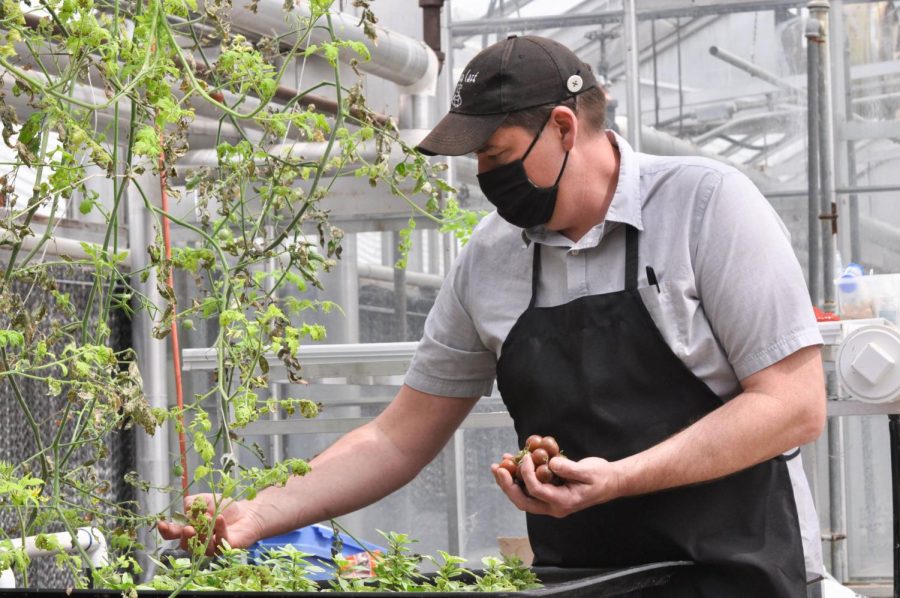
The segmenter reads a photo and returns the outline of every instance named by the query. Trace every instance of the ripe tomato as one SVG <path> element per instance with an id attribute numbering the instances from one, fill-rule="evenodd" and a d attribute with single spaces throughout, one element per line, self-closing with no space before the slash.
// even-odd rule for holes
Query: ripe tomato
<path id="1" fill-rule="evenodd" d="M 552 483 L 555 477 L 553 473 L 550 469 L 548 465 L 542 464 L 536 468 L 535 473 L 538 480 L 542 483 Z"/>
<path id="2" fill-rule="evenodd" d="M 513 459 L 509 458 L 504 458 L 500 464 L 500 468 L 507 470 L 514 479 L 519 475 L 518 466 Z"/>
<path id="3" fill-rule="evenodd" d="M 525 447 L 528 451 L 532 451 L 537 448 L 542 439 L 541 435 L 532 435 L 527 438 L 525 443 Z"/>
<path id="4" fill-rule="evenodd" d="M 531 457 L 533 462 L 536 468 L 549 462 L 550 456 L 546 450 L 542 448 L 535 448 L 531 453 Z"/>
<path id="5" fill-rule="evenodd" d="M 560 451 L 559 446 L 557 442 L 554 437 L 550 436 L 546 436 L 541 439 L 538 447 L 544 449 L 548 454 L 551 458 L 558 455 Z"/>

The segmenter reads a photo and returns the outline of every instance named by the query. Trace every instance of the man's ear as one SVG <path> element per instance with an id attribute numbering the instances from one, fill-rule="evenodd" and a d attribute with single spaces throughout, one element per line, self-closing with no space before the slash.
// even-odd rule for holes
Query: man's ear
<path id="1" fill-rule="evenodd" d="M 557 130 L 558 129 L 565 151 L 571 151 L 575 144 L 578 131 L 578 120 L 574 112 L 569 108 L 565 106 L 556 106 L 551 113 L 551 120 Z"/>

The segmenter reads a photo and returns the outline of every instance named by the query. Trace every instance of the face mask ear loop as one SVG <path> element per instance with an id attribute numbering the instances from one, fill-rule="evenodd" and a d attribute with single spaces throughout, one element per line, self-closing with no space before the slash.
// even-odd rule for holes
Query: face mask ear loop
<path id="1" fill-rule="evenodd" d="M 541 126 L 538 132 L 527 149 L 521 160 L 524 161 L 530 153 L 538 140 L 547 124 L 550 120 L 552 116 L 552 110 Z"/>
<path id="2" fill-rule="evenodd" d="M 557 178 L 552 187 L 557 187 L 564 173 L 567 162 L 569 155 L 568 150 L 565 154 L 564 160 L 560 170 Z"/>

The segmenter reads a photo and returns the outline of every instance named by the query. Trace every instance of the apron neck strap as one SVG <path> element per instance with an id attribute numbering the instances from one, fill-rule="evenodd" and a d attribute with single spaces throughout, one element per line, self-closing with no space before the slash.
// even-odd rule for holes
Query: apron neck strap
<path id="1" fill-rule="evenodd" d="M 637 289 L 638 273 L 638 249 L 639 231 L 632 225 L 626 224 L 626 243 L 625 284 L 625 290 L 631 291 Z"/>
<path id="2" fill-rule="evenodd" d="M 629 224 L 625 224 L 626 233 L 625 262 L 625 290 L 636 290 L 638 279 L 638 250 L 639 232 L 636 228 Z M 531 297 L 528 309 L 535 307 L 538 284 L 540 280 L 541 264 L 541 244 L 534 241 Z"/>
<path id="3" fill-rule="evenodd" d="M 540 251 L 541 253 L 541 244 L 534 241 L 533 258 L 533 267 L 531 291 L 531 297 L 528 309 L 532 309 L 535 305 L 538 285 L 540 280 L 541 262 Z"/>

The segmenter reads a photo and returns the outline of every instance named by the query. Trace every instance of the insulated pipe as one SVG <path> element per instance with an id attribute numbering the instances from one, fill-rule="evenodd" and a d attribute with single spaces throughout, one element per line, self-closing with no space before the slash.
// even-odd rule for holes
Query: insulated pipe
<path id="1" fill-rule="evenodd" d="M 716 46 L 711 46 L 708 51 L 712 56 L 716 57 L 725 62 L 732 65 L 754 77 L 761 79 L 787 91 L 793 92 L 797 92 L 798 89 L 758 66 Z"/>
<path id="2" fill-rule="evenodd" d="M 52 556 L 61 552 L 75 553 L 82 549 L 87 555 L 92 568 L 106 567 L 109 563 L 108 547 L 104 536 L 98 528 L 88 527 L 77 528 L 74 543 L 71 533 L 65 532 L 43 534 L 39 537 L 46 538 L 52 538 L 51 543 L 59 546 L 59 550 L 50 550 L 38 547 L 37 536 L 31 536 L 24 539 L 24 544 L 21 538 L 14 538 L 10 540 L 13 549 L 23 549 L 29 557 L 37 557 Z M 13 573 L 9 568 L 0 572 L 0 588 L 15 588 L 15 578 Z"/>
<path id="3" fill-rule="evenodd" d="M 240 139 L 241 135 L 237 128 L 228 121 L 221 123 L 217 120 L 223 115 L 203 108 L 210 105 L 206 102 L 199 102 L 197 108 L 197 115 L 188 127 L 188 141 L 192 144 L 196 143 L 208 146 L 214 144 L 217 135 L 224 139 Z M 99 104 L 106 101 L 105 91 L 88 85 L 75 84 L 70 95 L 73 99 L 94 104 Z M 9 94 L 3 99 L 7 104 L 15 109 L 21 120 L 24 120 L 23 115 L 33 113 L 34 108 L 29 105 L 25 93 L 18 96 Z M 130 102 L 124 97 L 119 104 L 119 133 L 127 132 L 130 118 Z M 254 143 L 261 141 L 264 135 L 254 122 L 242 121 L 242 127 L 247 138 Z M 111 124 L 114 120 L 114 107 L 110 106 L 106 109 L 95 112 L 98 124 L 104 126 Z M 39 77 L 32 72 L 35 78 L 44 79 L 49 86 L 60 82 L 54 76 L 49 80 L 42 76 Z M 0 67 L 0 73 L 8 72 Z M 209 118 L 202 115 L 209 114 Z"/>
<path id="4" fill-rule="evenodd" d="M 51 73 L 68 67 L 69 56 L 63 53 L 55 57 L 52 65 L 38 65 L 37 60 L 31 60 L 31 49 L 22 42 L 15 44 L 18 57 L 24 59 L 24 64 L 31 66 L 34 72 L 47 68 Z M 240 97 L 230 92 L 221 90 L 212 90 L 211 96 L 233 107 L 240 98 L 242 111 L 249 112 L 259 107 L 260 100 L 252 96 Z M 302 105 L 312 105 L 318 110 L 331 114 L 336 114 L 338 110 L 337 101 L 313 94 L 303 94 Z M 197 58 L 192 58 L 194 62 L 187 64 L 182 63 L 183 68 L 190 71 L 197 77 L 207 82 L 212 82 L 211 70 L 203 64 L 197 63 Z M 221 109 L 205 100 L 194 105 L 196 113 L 206 115 L 217 120 L 222 116 Z M 274 98 L 286 103 L 295 100 L 301 91 L 281 85 L 274 91 Z M 35 30 L 39 30 L 45 21 L 50 22 L 49 17 L 41 17 L 31 14 L 25 14 L 26 25 Z M 376 123 L 383 126 L 391 120 L 386 115 L 375 113 L 373 117 Z M 88 87 L 95 90 L 95 97 L 105 97 L 105 91 Z M 102 79 L 101 74 L 94 69 L 89 69 L 89 75 L 94 74 Z M 128 26 L 133 27 L 132 23 L 125 21 Z M 176 97 L 183 95 L 176 91 Z M 60 31 L 54 27 L 56 33 Z"/>
<path id="5" fill-rule="evenodd" d="M 273 299 L 278 300 L 278 294 L 274 287 L 274 280 L 276 273 L 280 266 L 278 258 L 270 257 L 266 262 L 266 269 L 267 275 L 264 282 L 264 288 L 268 294 L 273 294 Z M 276 402 L 276 405 L 271 411 L 269 415 L 270 421 L 278 421 L 282 419 L 282 412 L 281 407 L 277 404 L 282 398 L 282 392 L 281 385 L 277 382 L 268 381 L 269 398 Z M 275 434 L 269 437 L 269 452 L 270 462 L 274 464 L 280 463 L 284 458 L 284 436 Z M 275 234 L 274 226 L 269 223 L 266 227 L 266 234 L 267 238 L 273 238 Z"/>
<path id="6" fill-rule="evenodd" d="M 434 94 L 438 72 L 438 59 L 434 52 L 422 41 L 376 26 L 377 43 L 367 37 L 358 17 L 344 13 L 331 14 L 330 19 L 337 37 L 343 40 L 364 43 L 371 55 L 371 61 L 360 60 L 357 67 L 362 71 L 410 88 L 409 93 L 422 92 Z M 297 42 L 297 28 L 285 20 L 285 15 L 282 3 L 276 0 L 260 0 L 254 13 L 244 7 L 242 3 L 235 4 L 231 10 L 230 19 L 235 28 L 263 36 L 278 35 L 281 43 L 292 45 Z M 331 41 L 329 32 L 322 27 L 315 27 L 310 34 L 309 40 L 313 45 Z M 311 12 L 307 0 L 301 0 L 295 4 L 293 14 L 302 19 L 311 18 Z M 340 55 L 343 61 L 357 58 L 355 53 L 342 51 Z M 203 0 L 198 3 L 200 12 L 205 12 L 207 3 Z"/>
<path id="7" fill-rule="evenodd" d="M 149 482 L 152 489 L 138 496 L 141 514 L 159 515 L 168 512 L 169 502 L 167 494 L 156 488 L 167 488 L 170 484 L 169 432 L 168 426 L 160 426 L 152 437 L 140 429 L 136 431 L 137 470 L 140 478 Z M 168 403 L 166 366 L 167 360 L 166 342 L 153 337 L 153 320 L 148 310 L 138 310 L 133 314 L 132 339 L 143 383 L 144 394 L 150 407 L 168 409 Z M 143 250 L 154 236 L 152 221 L 143 202 L 143 198 L 132 183 L 127 190 L 127 215 L 129 247 L 142 249 L 132 253 L 132 286 L 144 295 L 149 303 L 162 307 L 162 299 L 157 289 L 156 270 L 150 267 L 147 252 Z M 147 555 L 153 553 L 158 545 L 156 535 L 147 528 L 139 530 L 139 540 L 146 550 L 140 557 L 140 563 L 147 578 L 153 577 L 156 565 Z M 150 201 L 156 204 L 159 199 L 159 180 L 148 173 L 135 177 Z M 149 277 L 142 283 L 139 273 L 148 268 Z"/>
<path id="8" fill-rule="evenodd" d="M 639 42 L 637 24 L 636 0 L 624 0 L 623 42 L 625 51 L 626 87 L 626 96 L 627 114 L 629 121 L 635 125 L 629 129 L 628 140 L 636 152 L 642 151 L 641 144 L 641 114 L 639 68 Z"/>

